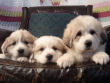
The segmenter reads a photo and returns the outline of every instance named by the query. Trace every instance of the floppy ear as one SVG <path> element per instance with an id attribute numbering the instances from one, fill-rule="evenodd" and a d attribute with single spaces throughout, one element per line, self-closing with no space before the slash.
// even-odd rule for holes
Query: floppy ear
<path id="1" fill-rule="evenodd" d="M 28 31 L 26 30 L 24 30 L 24 34 L 27 34 L 25 35 L 24 35 L 26 39 L 32 43 L 34 43 L 34 42 L 37 38 Z"/>
<path id="2" fill-rule="evenodd" d="M 73 44 L 72 46 L 73 39 L 69 37 L 65 38 L 63 36 L 63 40 L 66 46 L 70 48 L 72 48 Z"/>
<path id="3" fill-rule="evenodd" d="M 31 36 L 30 37 L 33 43 L 34 43 L 35 40 L 37 40 L 37 37 L 36 37 L 30 33 Z"/>
<path id="4" fill-rule="evenodd" d="M 64 32 L 63 39 L 64 42 L 67 47 L 72 48 L 73 46 L 73 42 L 75 35 L 74 36 L 70 30 L 69 28 L 68 30 Z"/>
<path id="5" fill-rule="evenodd" d="M 70 48 L 72 47 L 72 43 L 73 41 L 72 36 L 72 32 L 70 28 L 68 28 L 69 26 L 69 24 L 68 24 L 66 29 L 65 30 L 63 34 L 63 40 L 65 45 Z"/>
<path id="6" fill-rule="evenodd" d="M 107 40 L 107 35 L 105 31 L 104 30 L 103 28 L 100 34 L 101 42 L 101 44 L 105 44 L 105 43 Z"/>
<path id="7" fill-rule="evenodd" d="M 11 39 L 8 37 L 8 39 L 7 37 L 1 47 L 1 49 L 4 55 L 5 54 L 7 53 L 7 48 L 9 45 Z"/>

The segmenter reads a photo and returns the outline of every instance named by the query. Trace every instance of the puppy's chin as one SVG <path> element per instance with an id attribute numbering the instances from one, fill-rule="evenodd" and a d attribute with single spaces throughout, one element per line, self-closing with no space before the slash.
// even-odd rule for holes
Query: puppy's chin
<path id="1" fill-rule="evenodd" d="M 88 49 L 90 50 L 85 50 L 81 53 L 84 54 L 89 53 L 93 53 L 95 51 L 92 49 Z"/>
<path id="2" fill-rule="evenodd" d="M 92 57 L 95 52 L 95 50 L 91 49 L 87 49 L 89 50 L 85 50 L 81 52 L 81 56 L 82 54 L 85 59 Z"/>
<path id="3" fill-rule="evenodd" d="M 30 58 L 31 52 L 30 52 L 26 54 L 18 54 L 17 57 L 20 58 L 18 57 L 23 57 Z"/>
<path id="4" fill-rule="evenodd" d="M 48 60 L 45 58 L 42 60 L 38 60 L 37 58 L 37 62 L 43 64 L 52 64 L 56 63 L 52 60 Z"/>
<path id="5" fill-rule="evenodd" d="M 57 63 L 50 61 L 48 61 L 44 64 L 48 65 L 52 64 L 56 64 Z"/>
<path id="6" fill-rule="evenodd" d="M 34 55 L 35 57 L 33 58 L 37 61 L 36 62 L 43 64 L 55 64 L 57 62 L 52 60 L 54 59 L 50 60 L 47 60 L 47 58 L 43 56 L 39 55 Z"/>
<path id="7" fill-rule="evenodd" d="M 75 52 L 82 54 L 91 53 L 95 52 L 98 48 L 99 47 L 92 46 L 87 48 L 86 46 L 82 45 L 82 47 L 79 46 L 75 47 Z M 73 50 L 74 50 L 74 49 L 73 48 Z"/>

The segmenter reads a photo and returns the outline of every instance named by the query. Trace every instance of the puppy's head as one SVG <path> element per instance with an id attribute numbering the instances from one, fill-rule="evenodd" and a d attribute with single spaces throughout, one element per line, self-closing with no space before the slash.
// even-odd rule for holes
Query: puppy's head
<path id="1" fill-rule="evenodd" d="M 18 30 L 14 32 L 7 38 L 6 39 L 3 44 L 1 48 L 3 53 L 4 54 L 9 57 L 13 59 L 16 59 L 18 57 L 27 57 L 31 54 L 32 50 L 32 46 L 35 39 L 36 39 L 32 34 L 25 30 Z"/>
<path id="2" fill-rule="evenodd" d="M 63 37 L 63 39 L 66 45 L 71 48 L 78 52 L 83 53 L 88 52 L 95 51 L 101 46 L 99 45 L 103 45 L 105 43 L 106 39 L 106 34 L 104 30 L 101 25 L 94 17 L 85 15 L 86 16 L 79 16 L 77 17 L 68 24 L 66 29 L 65 30 Z"/>
<path id="3" fill-rule="evenodd" d="M 34 52 L 34 59 L 38 60 L 36 61 L 43 64 L 49 63 L 47 62 L 51 62 L 55 63 L 59 57 L 63 55 L 65 52 L 66 54 L 66 49 L 67 51 L 66 47 L 61 39 L 57 37 L 51 36 L 43 36 L 41 37 L 35 41 L 34 46 L 34 50 L 33 48 Z"/>

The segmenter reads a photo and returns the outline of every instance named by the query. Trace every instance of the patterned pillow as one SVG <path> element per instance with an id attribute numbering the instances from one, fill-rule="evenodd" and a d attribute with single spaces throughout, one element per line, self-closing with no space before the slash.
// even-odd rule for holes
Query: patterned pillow
<path id="1" fill-rule="evenodd" d="M 31 16 L 29 23 L 29 31 L 34 35 L 37 37 L 39 37 L 45 35 L 51 35 L 55 36 L 62 37 L 62 35 L 64 31 L 64 29 L 66 26 L 70 21 L 72 19 L 77 16 L 76 14 L 72 13 L 33 13 Z"/>

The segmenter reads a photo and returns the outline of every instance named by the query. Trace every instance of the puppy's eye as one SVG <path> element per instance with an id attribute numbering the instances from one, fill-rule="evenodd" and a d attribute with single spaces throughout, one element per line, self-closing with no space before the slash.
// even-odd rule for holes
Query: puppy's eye
<path id="1" fill-rule="evenodd" d="M 94 35 L 96 32 L 94 30 L 90 30 L 90 34 Z"/>
<path id="2" fill-rule="evenodd" d="M 24 41 L 25 44 L 28 44 L 30 42 Z"/>
<path id="3" fill-rule="evenodd" d="M 77 36 L 81 36 L 82 35 L 81 31 L 79 31 L 76 36 L 77 38 Z"/>
<path id="4" fill-rule="evenodd" d="M 54 45 L 52 48 L 53 50 L 57 50 L 57 49 Z"/>
<path id="5" fill-rule="evenodd" d="M 42 51 L 45 49 L 43 48 L 38 49 L 41 51 Z"/>
<path id="6" fill-rule="evenodd" d="M 16 42 L 13 42 L 12 45 L 16 45 Z"/>

